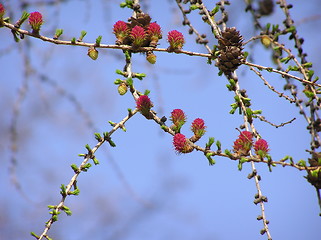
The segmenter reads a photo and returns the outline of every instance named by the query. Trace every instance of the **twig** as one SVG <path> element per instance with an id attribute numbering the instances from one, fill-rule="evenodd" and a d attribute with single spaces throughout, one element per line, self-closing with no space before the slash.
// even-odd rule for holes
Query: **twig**
<path id="1" fill-rule="evenodd" d="M 40 73 L 37 73 L 40 80 L 41 81 L 46 83 L 56 90 L 56 92 L 69 101 L 75 108 L 80 115 L 84 118 L 85 122 L 90 129 L 96 132 L 97 130 L 95 127 L 93 122 L 90 116 L 85 110 L 81 104 L 73 94 L 67 91 L 63 88 L 56 83 L 58 82 L 56 82 L 45 75 Z"/>
<path id="2" fill-rule="evenodd" d="M 266 233 L 269 240 L 272 239 L 271 234 L 269 230 L 268 224 L 269 222 L 266 217 L 265 211 L 265 207 L 264 202 L 268 201 L 267 200 L 267 199 L 262 193 L 261 187 L 259 182 L 261 178 L 258 174 L 254 174 L 253 178 L 254 178 L 257 191 L 256 197 L 257 195 L 257 197 L 254 202 L 255 204 L 259 203 L 260 204 L 261 212 L 261 217 L 262 218 L 258 219 L 263 221 L 263 229 L 261 230 L 261 234 L 265 234 Z M 248 132 L 251 128 L 251 132 L 253 132 L 255 136 L 258 136 L 258 133 L 254 125 L 253 121 L 250 121 L 247 114 L 246 107 L 243 101 L 240 100 L 239 103 L 242 110 L 244 125 Z M 243 97 L 240 91 L 240 87 L 238 81 L 235 81 L 235 88 L 234 92 L 238 99 L 242 99 Z M 252 172 L 258 173 L 254 162 L 255 161 L 251 161 Z M 252 151 L 249 152 L 251 158 L 253 158 L 254 157 Z M 272 163 L 268 163 L 269 166 Z M 237 80 L 237 76 L 236 79 Z"/>
<path id="3" fill-rule="evenodd" d="M 11 181 L 15 187 L 22 195 L 25 198 L 29 201 L 31 201 L 25 193 L 24 193 L 20 183 L 18 180 L 16 173 L 17 163 L 17 159 L 18 145 L 19 147 L 18 140 L 18 122 L 20 115 L 21 106 L 25 99 L 28 91 L 31 78 L 29 77 L 32 73 L 30 62 L 24 49 L 20 48 L 22 56 L 24 69 L 23 79 L 17 94 L 17 98 L 14 103 L 13 107 L 12 118 L 9 129 L 10 135 L 10 148 L 11 152 L 10 161 L 10 165 L 9 169 Z"/>
<path id="4" fill-rule="evenodd" d="M 80 165 L 68 184 L 65 189 L 66 194 L 62 194 L 62 198 L 59 204 L 55 207 L 53 211 L 57 213 L 64 207 L 65 201 L 67 197 L 70 193 L 72 188 L 75 184 L 79 175 L 84 167 L 92 157 L 95 152 L 101 147 L 106 140 L 107 139 L 103 139 L 97 143 L 95 147 L 91 149 L 90 154 L 86 154 L 86 155 L 83 161 Z M 108 133 L 108 137 L 110 137 L 116 130 L 120 128 L 133 116 L 137 113 L 137 109 L 131 111 L 125 118 L 118 123 L 114 125 L 114 127 Z M 47 222 L 45 228 L 42 233 L 37 239 L 40 240 L 44 238 L 45 238 L 49 239 L 47 234 L 52 225 L 55 221 L 53 213 L 52 216 Z"/>
<path id="5" fill-rule="evenodd" d="M 263 81 L 266 86 L 268 86 L 269 89 L 278 94 L 279 97 L 282 97 L 289 101 L 290 103 L 294 103 L 295 101 L 296 100 L 292 99 L 288 96 L 283 93 L 278 92 L 273 86 L 269 84 L 267 80 L 265 79 L 261 73 L 254 68 L 252 67 L 249 68 L 256 73 Z"/>
<path id="6" fill-rule="evenodd" d="M 215 37 L 217 38 L 221 37 L 221 31 L 219 27 L 218 26 L 215 21 L 213 21 L 210 15 L 208 10 L 204 4 L 202 3 L 199 5 L 203 8 L 202 9 L 207 17 L 211 27 L 213 28 Z"/>
<path id="7" fill-rule="evenodd" d="M 321 198 L 320 189 L 316 188 L 315 188 L 317 193 L 318 203 L 321 210 Z M 321 211 L 319 215 L 321 216 Z"/>
<path id="8" fill-rule="evenodd" d="M 187 16 L 187 14 L 186 14 L 180 1 L 176 1 L 177 4 L 182 14 L 184 19 L 183 21 L 183 25 L 188 25 L 193 32 L 194 33 L 196 34 L 197 38 L 198 39 L 202 40 L 203 38 L 202 36 L 197 30 L 191 23 Z M 211 55 L 212 51 L 210 47 L 209 48 L 208 44 L 203 44 Z"/>
<path id="9" fill-rule="evenodd" d="M 267 120 L 266 119 L 264 116 L 260 115 L 256 115 L 254 116 L 260 119 L 260 120 L 269 124 L 277 128 L 282 127 L 293 122 L 295 120 L 297 119 L 295 117 L 288 121 L 277 125 L 278 124 L 275 124 Z"/>
<path id="10" fill-rule="evenodd" d="M 279 74 L 283 77 L 286 77 L 295 79 L 303 83 L 319 87 L 321 87 L 321 85 L 314 82 L 308 81 L 304 79 L 298 77 L 290 74 L 283 71 L 278 70 L 270 67 L 266 67 L 261 65 L 256 64 L 246 61 L 244 61 L 243 64 L 245 65 L 254 67 L 260 70 L 262 69 L 267 71 L 274 72 Z"/>
<path id="11" fill-rule="evenodd" d="M 293 24 L 294 22 L 291 17 L 290 14 L 288 7 L 289 6 L 286 1 L 287 0 L 280 0 L 279 3 L 280 3 L 280 7 L 283 11 L 286 17 L 285 22 L 284 20 L 285 27 L 289 28 L 294 25 Z M 301 59 L 301 63 L 303 64 L 307 62 L 305 53 L 303 53 L 302 44 L 302 43 L 299 38 L 296 31 L 292 33 L 293 38 L 295 42 L 295 46 L 298 50 L 298 55 Z"/>

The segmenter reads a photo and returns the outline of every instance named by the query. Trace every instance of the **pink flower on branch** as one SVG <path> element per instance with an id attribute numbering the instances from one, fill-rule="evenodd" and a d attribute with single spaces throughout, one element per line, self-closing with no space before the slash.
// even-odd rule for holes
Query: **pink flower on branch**
<path id="1" fill-rule="evenodd" d="M 255 142 L 254 147 L 255 153 L 262 158 L 264 158 L 267 154 L 269 150 L 267 141 L 263 139 L 259 139 Z"/>
<path id="2" fill-rule="evenodd" d="M 173 140 L 173 144 L 175 149 L 177 153 L 188 153 L 192 152 L 194 148 L 192 147 L 188 141 L 189 140 L 185 137 L 186 136 L 180 133 L 178 133 L 174 135 Z"/>
<path id="3" fill-rule="evenodd" d="M 181 50 L 185 42 L 184 37 L 182 33 L 176 30 L 169 31 L 167 41 L 169 42 L 170 46 L 170 50 L 174 51 L 175 50 Z"/>
<path id="4" fill-rule="evenodd" d="M 136 103 L 136 107 L 142 115 L 144 115 L 147 119 L 151 119 L 152 117 L 150 111 L 150 110 L 153 106 L 153 104 L 150 99 L 147 95 L 142 95 L 137 99 Z"/>
<path id="5" fill-rule="evenodd" d="M 239 136 L 238 138 L 234 143 L 233 149 L 235 153 L 236 153 L 241 156 L 244 155 L 248 155 L 249 152 L 253 144 L 253 136 L 251 132 L 247 131 L 242 131 Z"/>
<path id="6" fill-rule="evenodd" d="M 130 30 L 126 22 L 122 21 L 118 21 L 114 24 L 113 28 L 113 32 L 115 35 L 117 39 L 116 43 L 119 44 L 123 44 L 124 41 L 127 36 L 128 38 Z"/>
<path id="7" fill-rule="evenodd" d="M 155 22 L 151 23 L 150 23 L 147 29 L 147 33 L 149 38 L 150 38 L 150 46 L 152 47 L 156 47 L 159 39 L 163 38 L 162 37 L 161 27 Z"/>
<path id="8" fill-rule="evenodd" d="M 197 118 L 192 122 L 191 129 L 194 134 L 190 139 L 192 142 L 196 142 L 197 141 L 204 135 L 206 131 L 206 127 L 203 119 L 199 118 Z"/>
<path id="9" fill-rule="evenodd" d="M 133 42 L 133 46 L 138 47 L 139 47 L 143 45 L 145 40 L 146 40 L 147 35 L 144 29 L 144 28 L 141 27 L 137 25 L 138 26 L 133 27 L 131 31 L 130 36 Z"/>
<path id="10" fill-rule="evenodd" d="M 185 124 L 186 120 L 186 116 L 182 109 L 174 109 L 171 113 L 170 120 L 172 121 L 173 125 L 170 127 L 177 133 L 178 133 L 183 125 Z"/>
<path id="11" fill-rule="evenodd" d="M 39 34 L 40 29 L 42 24 L 43 24 L 42 14 L 36 11 L 37 12 L 34 12 L 30 13 L 29 19 L 29 23 L 32 29 L 34 34 Z"/>

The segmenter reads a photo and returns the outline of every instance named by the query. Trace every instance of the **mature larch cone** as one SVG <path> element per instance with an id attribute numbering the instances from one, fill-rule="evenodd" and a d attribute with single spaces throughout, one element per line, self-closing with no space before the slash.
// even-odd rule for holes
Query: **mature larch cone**
<path id="1" fill-rule="evenodd" d="M 233 28 L 227 28 L 223 33 L 222 31 L 222 35 L 218 40 L 218 48 L 220 52 L 218 57 L 218 61 L 216 65 L 225 75 L 230 75 L 230 73 L 234 71 L 241 65 L 241 61 L 243 57 L 243 52 L 242 54 L 243 46 L 243 38 L 240 34 L 239 31 L 237 31 L 235 27 L 231 27 Z"/>
<path id="2" fill-rule="evenodd" d="M 138 25 L 139 26 L 145 28 L 147 28 L 151 21 L 151 17 L 147 14 L 142 13 L 138 13 L 136 17 L 131 17 L 130 20 L 129 27 L 132 28 Z"/>

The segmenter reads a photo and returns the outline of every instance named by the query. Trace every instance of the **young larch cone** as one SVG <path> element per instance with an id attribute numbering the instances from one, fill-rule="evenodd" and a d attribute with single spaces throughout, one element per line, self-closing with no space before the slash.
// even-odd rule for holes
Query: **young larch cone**
<path id="1" fill-rule="evenodd" d="M 144 115 L 147 119 L 151 119 L 152 117 L 150 113 L 150 110 L 153 106 L 153 104 L 150 99 L 147 95 L 142 95 L 137 99 L 136 103 L 136 107 L 142 115 Z"/>
<path id="2" fill-rule="evenodd" d="M 239 136 L 239 140 L 240 139 L 243 141 L 248 141 L 252 143 L 253 143 L 253 139 L 251 138 L 253 138 L 253 134 L 251 132 L 247 131 L 242 131 Z"/>
<path id="3" fill-rule="evenodd" d="M 199 118 L 197 118 L 192 122 L 191 129 L 194 134 L 190 139 L 190 141 L 195 142 L 197 141 L 204 135 L 206 131 L 206 127 L 203 119 Z"/>
<path id="4" fill-rule="evenodd" d="M 151 23 L 150 23 L 147 29 L 147 33 L 150 40 L 150 47 L 156 47 L 158 42 L 162 37 L 161 27 L 155 22 Z"/>
<path id="5" fill-rule="evenodd" d="M 237 140 L 234 142 L 233 149 L 236 154 L 240 156 L 247 156 L 253 144 L 253 136 L 251 132 L 247 131 L 242 131 Z"/>
<path id="6" fill-rule="evenodd" d="M 225 75 L 229 75 L 234 71 L 241 65 L 241 61 L 243 58 L 243 51 L 242 53 L 243 47 L 243 38 L 240 34 L 239 31 L 237 31 L 235 27 L 231 28 L 227 28 L 224 32 L 223 30 L 222 35 L 218 40 L 218 48 L 220 52 L 219 51 L 218 61 L 216 65 Z"/>
<path id="7" fill-rule="evenodd" d="M 116 44 L 121 45 L 124 43 L 126 38 L 128 38 L 130 30 L 126 22 L 122 21 L 118 21 L 114 24 L 113 28 L 113 32 L 115 35 L 117 39 L 116 42 Z"/>
<path id="8" fill-rule="evenodd" d="M 174 109 L 171 113 L 170 120 L 172 121 L 173 125 L 170 127 L 177 133 L 178 133 L 183 125 L 185 124 L 186 120 L 186 116 L 182 109 Z"/>
<path id="9" fill-rule="evenodd" d="M 185 137 L 186 136 L 180 133 L 178 133 L 174 135 L 173 140 L 173 144 L 175 149 L 177 153 L 187 153 L 192 152 L 194 148 L 189 144 L 188 139 Z"/>
<path id="10" fill-rule="evenodd" d="M 261 157 L 259 158 L 264 158 L 267 154 L 269 150 L 267 141 L 263 139 L 259 139 L 255 142 L 254 147 L 255 153 L 259 156 Z"/>
<path id="11" fill-rule="evenodd" d="M 143 27 L 137 26 L 136 26 L 131 30 L 130 37 L 131 37 L 133 46 L 138 47 L 142 46 L 147 36 L 147 35 Z"/>
<path id="12" fill-rule="evenodd" d="M 170 51 L 181 50 L 185 42 L 185 41 L 184 37 L 182 33 L 176 30 L 173 30 L 168 33 L 167 41 L 168 41 L 170 45 L 169 49 Z"/>
<path id="13" fill-rule="evenodd" d="M 29 19 L 29 23 L 32 29 L 34 34 L 39 34 L 40 29 L 42 24 L 43 24 L 42 14 L 38 12 L 34 12 L 30 13 Z"/>

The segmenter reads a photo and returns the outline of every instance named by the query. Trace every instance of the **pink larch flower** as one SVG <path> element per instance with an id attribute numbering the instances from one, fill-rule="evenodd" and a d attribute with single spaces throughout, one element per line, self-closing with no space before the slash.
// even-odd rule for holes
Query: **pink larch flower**
<path id="1" fill-rule="evenodd" d="M 194 134 L 190 139 L 192 142 L 196 142 L 197 141 L 204 135 L 206 131 L 206 127 L 203 119 L 197 118 L 192 122 L 191 129 Z"/>
<path id="2" fill-rule="evenodd" d="M 239 136 L 238 138 L 234 143 L 234 147 L 233 145 L 234 152 L 241 156 L 244 155 L 248 155 L 249 152 L 253 144 L 253 136 L 251 132 L 247 131 L 242 131 Z"/>
<path id="3" fill-rule="evenodd" d="M 178 133 L 174 135 L 173 140 L 173 144 L 175 149 L 177 153 L 188 153 L 193 151 L 193 148 L 189 143 L 187 139 L 183 134 L 179 133 Z"/>
<path id="4" fill-rule="evenodd" d="M 115 35 L 117 39 L 116 43 L 121 44 L 123 44 L 124 39 L 129 36 L 130 29 L 129 28 L 126 22 L 122 21 L 118 21 L 114 24 L 113 28 L 113 32 Z"/>
<path id="5" fill-rule="evenodd" d="M 174 109 L 171 113 L 170 120 L 172 121 L 173 125 L 171 127 L 176 133 L 180 131 L 181 127 L 185 124 L 186 120 L 186 116 L 182 109 Z"/>
<path id="6" fill-rule="evenodd" d="M 167 40 L 168 41 L 170 45 L 170 49 L 173 50 L 180 50 L 183 46 L 185 42 L 184 37 L 182 33 L 176 30 L 169 31 Z"/>
<path id="7" fill-rule="evenodd" d="M 262 158 L 264 158 L 267 154 L 269 150 L 267 141 L 263 139 L 259 139 L 255 142 L 254 147 L 255 153 Z"/>
<path id="8" fill-rule="evenodd" d="M 184 110 L 178 109 L 174 109 L 171 113 L 171 114 L 170 118 L 173 123 L 173 124 L 178 125 L 182 123 L 184 124 L 186 121 L 186 116 L 184 112 L 182 111 Z"/>
<path id="9" fill-rule="evenodd" d="M 253 138 L 253 134 L 251 132 L 247 131 L 242 131 L 239 136 L 239 138 L 243 141 L 247 141 L 253 143 L 253 139 L 251 138 Z"/>
<path id="10" fill-rule="evenodd" d="M 29 19 L 29 23 L 34 33 L 38 34 L 40 30 L 41 26 L 43 23 L 42 14 L 36 11 L 37 12 L 34 12 L 30 13 Z"/>
<path id="11" fill-rule="evenodd" d="M 133 43 L 133 46 L 139 47 L 142 46 L 145 40 L 147 35 L 143 27 L 136 25 L 136 26 L 132 28 L 130 35 L 132 39 Z"/>
<path id="12" fill-rule="evenodd" d="M 136 107 L 142 115 L 149 119 L 151 118 L 150 114 L 150 110 L 153 106 L 153 104 L 150 99 L 147 95 L 142 95 L 137 99 L 136 103 Z"/>
<path id="13" fill-rule="evenodd" d="M 0 3 L 0 21 L 1 21 L 5 13 L 5 9 L 3 5 Z"/>
<path id="14" fill-rule="evenodd" d="M 150 23 L 147 29 L 147 33 L 151 41 L 150 44 L 151 47 L 156 47 L 159 39 L 163 38 L 162 37 L 161 27 L 155 22 L 151 23 Z"/>

